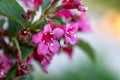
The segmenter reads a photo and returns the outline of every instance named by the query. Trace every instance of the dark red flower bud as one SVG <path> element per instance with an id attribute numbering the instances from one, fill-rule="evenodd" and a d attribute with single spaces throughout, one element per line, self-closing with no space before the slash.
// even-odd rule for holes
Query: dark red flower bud
<path id="1" fill-rule="evenodd" d="M 25 41 L 25 42 L 29 40 L 31 36 L 31 33 L 29 29 L 22 29 L 21 31 L 20 29 L 18 36 L 19 40 Z"/>
<path id="2" fill-rule="evenodd" d="M 70 59 L 72 58 L 73 52 L 73 47 L 63 47 L 62 50 L 67 54 Z"/>
<path id="3" fill-rule="evenodd" d="M 69 1 L 65 0 L 63 1 L 64 7 L 64 8 L 69 9 L 77 9 L 82 12 L 85 12 L 86 10 L 80 0 L 67 0 Z"/>
<path id="4" fill-rule="evenodd" d="M 25 20 L 29 20 L 30 17 L 28 17 L 30 16 L 25 13 L 23 13 L 22 16 Z"/>
<path id="5" fill-rule="evenodd" d="M 28 10 L 27 12 L 22 14 L 22 16 L 25 20 L 29 20 L 31 15 L 33 12 L 33 11 Z"/>
<path id="6" fill-rule="evenodd" d="M 30 73 L 31 69 L 30 65 L 33 59 L 33 55 L 28 56 L 26 61 L 24 63 L 22 60 L 20 55 L 19 54 L 18 52 L 17 54 L 17 61 L 18 59 L 17 69 L 16 76 L 20 76 Z"/>

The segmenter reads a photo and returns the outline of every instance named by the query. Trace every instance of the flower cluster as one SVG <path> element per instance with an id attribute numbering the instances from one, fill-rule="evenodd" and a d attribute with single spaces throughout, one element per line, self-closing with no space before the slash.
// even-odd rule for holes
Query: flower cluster
<path id="1" fill-rule="evenodd" d="M 37 44 L 36 52 L 34 52 L 35 56 L 34 56 L 36 60 L 38 60 L 42 66 L 44 71 L 47 72 L 48 65 L 49 65 L 54 55 L 60 52 L 61 49 L 68 54 L 71 59 L 72 56 L 73 48 L 72 46 L 76 44 L 78 40 L 77 41 L 77 36 L 76 34 L 77 32 L 91 30 L 89 29 L 90 27 L 88 21 L 88 20 L 85 14 L 86 14 L 85 12 L 86 10 L 80 0 L 63 0 L 62 5 L 63 6 L 59 11 L 54 14 L 53 14 L 52 18 L 62 18 L 67 19 L 63 22 L 66 23 L 61 25 L 56 23 L 50 18 L 45 18 L 47 22 L 47 24 L 45 24 L 44 29 L 45 30 L 40 30 L 38 33 L 33 35 L 32 38 L 33 42 L 36 44 Z M 81 14 L 79 15 L 75 14 L 75 11 L 73 14 L 72 10 L 74 10 L 77 9 L 79 14 L 80 12 Z M 64 41 L 64 45 L 61 45 L 60 43 L 63 39 Z M 71 47 L 68 46 L 71 45 Z M 70 21 L 67 21 L 68 20 Z"/>
<path id="2" fill-rule="evenodd" d="M 21 0 L 27 11 L 22 13 L 20 17 L 24 19 L 21 20 L 25 21 L 26 26 L 25 24 L 21 24 L 25 22 L 21 22 L 18 19 L 15 23 L 13 20 L 12 27 L 16 26 L 15 27 L 15 32 L 10 30 L 11 26 L 6 30 L 0 28 L 0 49 L 4 51 L 3 52 L 2 55 L 0 52 L 0 79 L 6 77 L 8 73 L 11 68 L 15 69 L 14 75 L 10 74 L 13 76 L 10 79 L 12 80 L 18 76 L 23 76 L 21 75 L 29 74 L 31 70 L 30 66 L 32 61 L 34 60 L 38 61 L 40 65 L 41 65 L 44 72 L 47 73 L 48 71 L 48 67 L 52 60 L 54 56 L 62 51 L 66 53 L 69 57 L 71 59 L 73 54 L 74 44 L 75 46 L 78 42 L 77 33 L 80 32 L 84 32 L 92 30 L 89 24 L 89 20 L 87 17 L 86 13 L 86 9 L 81 1 L 82 0 Z M 41 10 L 41 15 L 38 20 L 34 21 L 33 22 L 34 17 L 35 19 L 36 13 L 41 7 L 44 10 Z M 21 27 L 22 26 L 24 28 L 18 28 L 19 26 Z M 61 1 L 59 5 L 58 2 Z M 10 19 L 9 23 L 11 25 Z M 4 38 L 7 37 L 7 39 Z"/>

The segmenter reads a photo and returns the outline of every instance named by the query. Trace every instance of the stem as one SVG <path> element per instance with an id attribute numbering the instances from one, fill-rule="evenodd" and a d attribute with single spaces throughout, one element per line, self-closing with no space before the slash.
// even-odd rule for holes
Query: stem
<path id="1" fill-rule="evenodd" d="M 36 13 L 35 14 L 35 10 L 34 10 L 31 15 L 30 26 L 32 25 L 33 20 Z"/>
<path id="2" fill-rule="evenodd" d="M 23 29 L 27 28 L 22 24 L 24 23 L 19 22 L 19 23 Z"/>
<path id="3" fill-rule="evenodd" d="M 40 17 L 33 25 L 33 26 L 30 27 L 30 30 L 35 28 L 40 24 L 43 17 L 48 13 L 49 9 L 55 5 L 59 0 L 53 0 L 50 4 L 43 12 Z"/>
<path id="4" fill-rule="evenodd" d="M 15 43 L 16 47 L 18 50 L 18 54 L 21 60 L 22 58 L 21 52 L 18 40 L 14 37 L 12 39 Z"/>

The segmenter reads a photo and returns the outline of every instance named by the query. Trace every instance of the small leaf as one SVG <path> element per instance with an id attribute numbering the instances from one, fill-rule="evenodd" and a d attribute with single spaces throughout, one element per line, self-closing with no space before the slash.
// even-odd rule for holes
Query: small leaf
<path id="1" fill-rule="evenodd" d="M 5 16 L 11 19 L 16 21 L 17 22 L 21 25 L 25 27 L 26 27 L 28 23 L 26 22 L 28 21 L 24 20 L 24 17 L 23 19 L 22 15 L 24 12 L 23 8 L 15 1 L 17 0 L 0 0 L 0 15 L 1 15 Z"/>
<path id="2" fill-rule="evenodd" d="M 14 77 L 17 70 L 17 64 L 16 65 L 15 63 L 9 71 L 5 80 L 12 80 L 13 76 Z M 7 66 L 6 65 L 6 67 L 7 67 Z"/>
<path id="3" fill-rule="evenodd" d="M 95 52 L 91 46 L 86 42 L 82 40 L 80 40 L 78 44 L 78 48 L 79 47 L 85 52 L 86 52 L 87 55 L 94 61 L 95 61 Z"/>
<path id="4" fill-rule="evenodd" d="M 20 46 L 22 58 L 23 61 L 26 61 L 28 56 L 31 54 L 32 54 L 33 50 L 33 48 L 26 45 L 22 45 Z"/>

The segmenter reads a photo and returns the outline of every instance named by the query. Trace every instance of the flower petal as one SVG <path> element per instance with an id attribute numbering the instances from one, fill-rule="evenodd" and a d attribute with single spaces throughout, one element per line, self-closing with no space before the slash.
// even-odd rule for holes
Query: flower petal
<path id="1" fill-rule="evenodd" d="M 32 0 L 23 0 L 23 3 L 28 10 L 32 10 L 33 9 L 35 5 L 34 5 Z"/>
<path id="2" fill-rule="evenodd" d="M 66 32 L 71 26 L 71 24 L 69 23 L 67 23 L 65 27 L 66 27 Z"/>
<path id="3" fill-rule="evenodd" d="M 45 59 L 46 58 L 44 58 L 41 63 L 43 70 L 45 73 L 48 73 L 48 66 L 50 63 L 50 61 Z"/>
<path id="4" fill-rule="evenodd" d="M 70 42 L 70 36 L 69 38 L 66 34 L 65 37 L 65 39 L 64 44 L 68 44 L 69 40 Z"/>
<path id="5" fill-rule="evenodd" d="M 70 44 L 74 45 L 75 43 L 76 45 L 77 40 L 76 35 L 71 35 L 70 38 L 70 42 L 69 40 Z"/>
<path id="6" fill-rule="evenodd" d="M 44 32 L 50 32 L 52 29 L 50 25 L 51 24 L 46 24 L 44 28 Z"/>
<path id="7" fill-rule="evenodd" d="M 54 16 L 57 17 L 66 17 L 64 18 L 69 19 L 73 18 L 73 15 L 69 9 L 61 9 L 61 10 L 57 12 Z"/>
<path id="8" fill-rule="evenodd" d="M 56 40 L 54 40 L 52 44 L 51 42 L 51 46 L 50 44 L 49 48 L 52 53 L 56 53 L 59 52 L 60 45 L 58 41 Z"/>
<path id="9" fill-rule="evenodd" d="M 53 35 L 55 39 L 59 39 L 63 36 L 64 32 L 61 28 L 55 28 L 53 31 Z"/>
<path id="10" fill-rule="evenodd" d="M 86 14 L 87 13 L 82 13 L 80 17 L 79 18 L 76 23 L 78 24 L 79 30 L 79 31 L 86 32 L 88 31 L 92 32 L 92 27 L 91 29 L 90 21 Z"/>
<path id="11" fill-rule="evenodd" d="M 78 24 L 76 23 L 70 27 L 69 28 L 69 32 L 74 33 L 76 33 L 78 29 Z"/>
<path id="12" fill-rule="evenodd" d="M 8 72 L 12 66 L 13 64 L 12 60 L 7 56 L 3 54 L 0 54 L 0 79 L 3 78 L 5 78 Z"/>
<path id="13" fill-rule="evenodd" d="M 67 54 L 70 59 L 72 59 L 73 53 L 73 47 L 69 46 L 71 47 L 66 46 L 68 47 L 63 47 L 62 50 Z"/>
<path id="14" fill-rule="evenodd" d="M 32 53 L 29 57 L 28 55 L 27 61 L 22 64 L 26 67 L 30 64 L 31 64 L 31 63 L 33 59 L 33 55 Z"/>
<path id="15" fill-rule="evenodd" d="M 40 43 L 38 46 L 37 50 L 38 54 L 43 55 L 47 55 L 45 54 L 49 53 L 48 47 L 49 46 L 43 43 Z"/>
<path id="16" fill-rule="evenodd" d="M 42 40 L 42 34 L 44 33 L 40 32 L 32 36 L 32 38 L 33 42 L 37 44 L 41 42 Z"/>
<path id="17" fill-rule="evenodd" d="M 38 7 L 42 4 L 42 0 L 34 0 L 34 4 L 37 8 Z"/>

